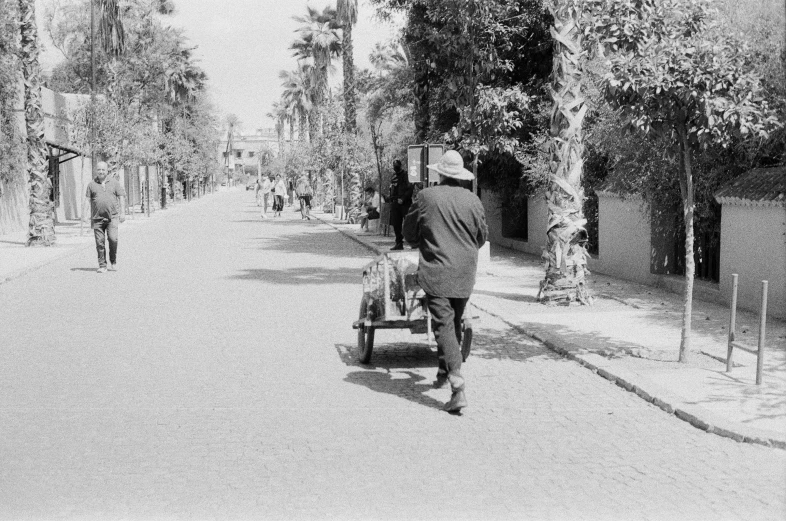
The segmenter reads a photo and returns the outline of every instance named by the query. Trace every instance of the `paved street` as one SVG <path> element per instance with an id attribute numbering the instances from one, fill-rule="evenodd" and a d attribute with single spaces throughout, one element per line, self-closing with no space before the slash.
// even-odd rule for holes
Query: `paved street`
<path id="1" fill-rule="evenodd" d="M 516 333 L 487 314 L 477 322 L 473 352 L 465 368 L 469 406 L 461 417 L 440 411 L 450 392 L 431 388 L 436 360 L 424 337 L 393 331 L 378 332 L 372 367 L 355 362 L 356 333 L 350 325 L 357 316 L 361 292 L 360 270 L 370 253 L 326 224 L 304 221 L 288 207 L 281 218 L 261 221 L 251 192 L 235 191 L 200 199 L 168 217 L 131 230 L 121 228 L 118 273 L 97 274 L 94 248 L 90 248 L 0 286 L 0 519 L 561 519 L 616 520 L 707 519 L 782 520 L 786 514 L 786 451 L 733 441 L 703 432 Z"/>

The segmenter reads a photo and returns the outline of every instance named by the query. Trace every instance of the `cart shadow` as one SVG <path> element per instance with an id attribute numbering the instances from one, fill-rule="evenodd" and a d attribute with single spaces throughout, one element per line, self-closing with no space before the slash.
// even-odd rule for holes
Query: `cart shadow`
<path id="1" fill-rule="evenodd" d="M 445 404 L 423 393 L 434 390 L 433 380 L 416 372 L 418 369 L 431 368 L 436 372 L 437 359 L 436 354 L 425 344 L 396 343 L 392 344 L 381 344 L 375 349 L 371 364 L 363 364 L 358 361 L 356 345 L 335 344 L 338 355 L 346 366 L 360 369 L 348 373 L 344 379 L 345 382 L 363 386 L 375 392 L 393 395 L 423 406 L 441 410 Z"/>

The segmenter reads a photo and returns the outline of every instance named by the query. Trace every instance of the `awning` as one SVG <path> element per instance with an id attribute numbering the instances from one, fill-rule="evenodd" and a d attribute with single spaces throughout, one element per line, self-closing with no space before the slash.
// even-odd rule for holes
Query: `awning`
<path id="1" fill-rule="evenodd" d="M 54 157 L 58 159 L 58 163 L 62 164 L 79 156 L 84 156 L 84 153 L 77 149 L 60 144 L 47 140 L 46 142 L 49 152 L 50 157 Z"/>

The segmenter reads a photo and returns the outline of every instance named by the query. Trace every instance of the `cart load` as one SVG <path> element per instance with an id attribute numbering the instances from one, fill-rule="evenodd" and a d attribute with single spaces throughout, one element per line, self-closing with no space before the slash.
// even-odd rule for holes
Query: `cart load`
<path id="1" fill-rule="evenodd" d="M 404 251 L 385 252 L 363 268 L 363 292 L 358 320 L 353 323 L 353 328 L 358 330 L 359 361 L 367 363 L 371 360 L 376 329 L 409 329 L 411 333 L 431 334 L 431 316 L 428 309 L 425 293 L 419 285 L 417 279 L 419 255 L 417 251 Z M 471 321 L 466 315 L 462 319 L 462 354 L 465 361 L 471 348 L 472 333 Z"/>

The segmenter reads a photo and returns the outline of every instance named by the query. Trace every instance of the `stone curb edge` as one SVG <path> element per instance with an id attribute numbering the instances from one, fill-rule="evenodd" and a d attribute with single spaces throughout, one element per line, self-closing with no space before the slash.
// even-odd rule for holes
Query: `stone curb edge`
<path id="1" fill-rule="evenodd" d="M 598 366 L 580 354 L 573 352 L 557 339 L 550 338 L 538 331 L 527 329 L 511 323 L 504 318 L 471 302 L 473 307 L 501 320 L 511 327 L 526 335 L 540 342 L 552 351 L 568 359 L 573 361 L 624 389 L 635 394 L 643 400 L 656 406 L 668 414 L 673 414 L 678 418 L 703 431 L 740 442 L 751 443 L 786 450 L 786 441 L 764 435 L 757 435 L 743 434 L 733 428 L 723 427 L 702 419 L 696 411 L 692 412 L 681 406 L 675 397 L 668 397 L 660 393 L 661 397 L 649 392 L 625 378 L 614 374 L 604 368 Z M 329 225 L 340 233 L 377 254 L 381 254 L 382 250 L 364 241 L 358 237 L 339 228 L 327 221 L 317 218 L 322 222 Z"/>
<path id="2" fill-rule="evenodd" d="M 680 404 L 679 398 L 660 392 L 649 392 L 640 385 L 632 383 L 633 379 L 619 376 L 598 365 L 579 353 L 575 353 L 566 347 L 566 343 L 537 331 L 519 326 L 508 321 L 503 317 L 472 303 L 474 307 L 499 319 L 520 332 L 540 342 L 554 352 L 568 359 L 573 361 L 624 389 L 635 394 L 646 402 L 650 403 L 701 430 L 737 441 L 756 444 L 786 450 L 786 441 L 772 437 L 766 434 L 760 435 L 747 433 L 743 434 L 735 427 L 718 425 L 700 412 L 687 408 Z"/>

